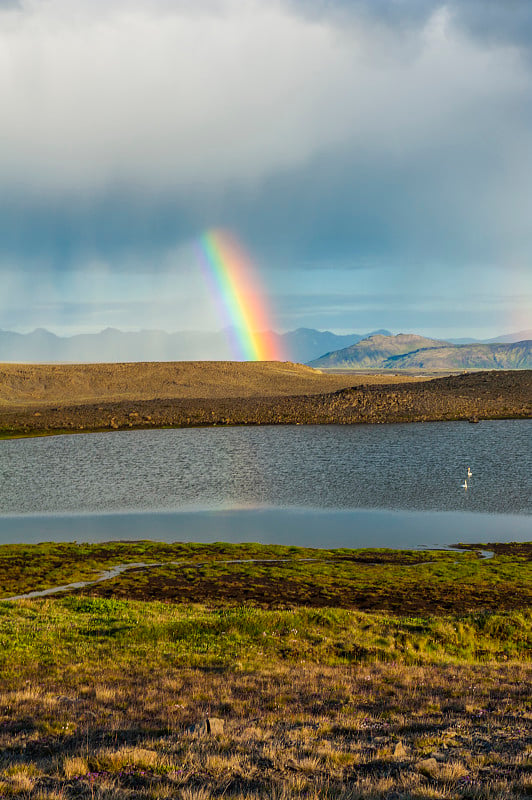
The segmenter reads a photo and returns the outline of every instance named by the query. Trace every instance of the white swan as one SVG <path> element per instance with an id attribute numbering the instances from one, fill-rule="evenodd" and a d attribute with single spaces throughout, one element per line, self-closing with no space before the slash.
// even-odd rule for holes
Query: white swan
<path id="1" fill-rule="evenodd" d="M 467 476 L 469 479 L 472 475 L 472 472 L 469 466 L 467 468 Z"/>
<path id="2" fill-rule="evenodd" d="M 465 479 L 464 483 L 461 485 L 466 491 L 468 487 L 467 479 Z"/>

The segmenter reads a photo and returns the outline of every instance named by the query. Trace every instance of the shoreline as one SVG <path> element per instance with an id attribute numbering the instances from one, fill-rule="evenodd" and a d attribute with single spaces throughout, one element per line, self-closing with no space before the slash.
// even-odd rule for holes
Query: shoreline
<path id="1" fill-rule="evenodd" d="M 523 572 L 529 573 L 532 556 L 532 542 L 452 542 L 451 546 L 420 549 L 405 547 L 324 547 L 221 542 L 161 542 L 145 539 L 137 541 L 109 541 L 98 543 L 46 542 L 0 546 L 0 553 L 0 604 L 27 601 L 86 596 L 205 605 L 211 608 L 249 605 L 264 608 L 335 607 L 370 612 L 442 615 L 466 613 L 483 608 L 492 611 L 512 611 L 529 607 L 532 588 Z"/>
<path id="2" fill-rule="evenodd" d="M 249 426 L 266 425 L 378 424 L 412 422 L 464 421 L 475 422 L 491 419 L 532 419 L 532 370 L 470 373 L 403 383 L 359 383 L 330 392 L 275 395 L 186 397 L 182 396 L 148 399 L 143 398 L 114 401 L 59 403 L 42 402 L 31 407 L 4 403 L 0 407 L 0 439 L 120 430 Z"/>
<path id="3" fill-rule="evenodd" d="M 480 423 L 484 421 L 525 420 L 532 420 L 532 414 L 498 415 L 484 415 L 479 419 L 471 419 L 463 416 L 416 419 L 395 419 L 371 421 L 365 420 L 358 420 L 350 422 L 339 421 L 307 422 L 294 421 L 280 422 L 259 422 L 251 421 L 202 423 L 188 424 L 179 423 L 173 424 L 134 425 L 95 427 L 63 428 L 8 432 L 0 430 L 0 441 L 9 440 L 103 433 L 128 432 L 151 430 L 171 430 L 242 427 L 262 427 L 335 425 L 342 426 L 347 424 L 358 425 L 384 425 L 407 424 L 423 422 L 457 422 Z"/>
<path id="4" fill-rule="evenodd" d="M 92 579 L 50 587 L 46 589 L 34 590 L 21 594 L 9 597 L 0 597 L 0 602 L 12 602 L 60 594 L 72 593 L 81 589 L 91 588 L 98 584 L 111 580 L 131 570 L 140 571 L 146 571 L 166 566 L 179 566 L 184 568 L 188 567 L 188 561 L 182 561 L 120 563 L 102 571 L 100 575 Z M 201 568 L 215 564 L 228 565 L 250 564 L 271 565 L 294 563 L 320 563 L 320 558 L 296 558 L 244 559 L 238 559 L 198 562 L 193 563 L 195 568 Z M 473 548 L 456 544 L 445 549 L 445 551 L 454 550 L 457 554 L 463 554 Z M 478 554 L 481 559 L 489 560 L 495 556 L 495 550 L 479 549 Z M 429 560 L 425 562 L 415 562 L 409 566 L 415 567 L 432 563 Z M 406 552 L 402 548 L 391 551 L 397 555 Z M 366 562 L 371 566 L 377 566 L 379 562 Z"/>
<path id="5" fill-rule="evenodd" d="M 177 542 L 206 547 L 223 541 L 229 546 L 293 547 L 323 549 L 323 531 L 328 530 L 328 545 L 335 548 L 364 549 L 370 545 L 381 548 L 422 550 L 448 548 L 459 538 L 465 544 L 481 541 L 526 542 L 530 540 L 530 513 L 494 514 L 463 510 L 437 511 L 405 511 L 376 509 L 326 510 L 254 508 L 235 510 L 180 510 L 85 513 L 7 514 L 0 516 L 1 546 L 33 546 L 43 542 L 53 542 L 68 545 L 74 543 L 91 545 L 118 542 L 138 543 L 147 540 L 171 545 Z"/>

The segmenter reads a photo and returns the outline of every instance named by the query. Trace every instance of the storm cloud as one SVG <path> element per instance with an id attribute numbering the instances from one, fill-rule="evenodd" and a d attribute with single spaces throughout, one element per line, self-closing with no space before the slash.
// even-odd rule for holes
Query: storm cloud
<path id="1" fill-rule="evenodd" d="M 0 94 L 3 106 L 0 139 L 0 269 L 67 274 L 104 266 L 106 273 L 186 273 L 191 267 L 186 247 L 207 228 L 226 225 L 244 239 L 279 296 L 286 295 L 285 325 L 296 279 L 309 270 L 348 284 L 364 274 L 371 294 L 371 274 L 439 282 L 442 271 L 453 281 L 467 269 L 461 288 L 473 300 L 475 283 L 482 279 L 491 291 L 510 270 L 514 284 L 524 287 L 532 249 L 532 137 L 532 7 L 531 3 L 466 0 L 397 2 L 286 0 L 199 0 L 193 4 L 166 0 L 21 0 L 17 2 L 0 2 Z"/>

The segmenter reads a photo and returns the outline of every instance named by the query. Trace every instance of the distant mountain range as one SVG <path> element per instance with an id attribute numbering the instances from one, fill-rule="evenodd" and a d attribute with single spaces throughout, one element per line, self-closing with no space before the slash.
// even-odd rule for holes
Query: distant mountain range
<path id="1" fill-rule="evenodd" d="M 445 341 L 408 334 L 392 335 L 388 330 L 380 330 L 369 333 L 338 335 L 331 332 L 305 328 L 301 328 L 281 334 L 270 333 L 277 341 L 285 360 L 310 364 L 317 367 L 330 367 L 394 369 L 490 369 L 531 368 L 530 358 L 531 330 L 506 335 L 484 342 L 469 342 Z M 213 333 L 186 331 L 171 333 L 155 330 L 127 332 L 109 328 L 95 334 L 82 334 L 63 338 L 41 328 L 27 334 L 21 334 L 0 330 L 0 362 L 119 362 L 209 360 L 233 360 L 234 356 L 230 344 L 230 330 Z"/>
<path id="2" fill-rule="evenodd" d="M 396 336 L 374 335 L 350 346 L 327 354 L 310 362 L 311 366 L 318 368 L 385 369 L 399 370 L 408 369 L 432 370 L 513 369 L 532 369 L 532 340 L 507 343 L 491 343 L 455 344 L 409 334 L 400 334 Z"/>
<path id="3" fill-rule="evenodd" d="M 171 333 L 157 330 L 146 330 L 135 332 L 124 332 L 110 327 L 96 334 L 82 334 L 63 338 L 41 328 L 27 334 L 21 334 L 0 330 L 0 361 L 45 362 L 117 362 L 203 360 L 233 360 L 234 356 L 230 344 L 231 339 L 229 330 L 213 333 L 187 331 Z M 315 359 L 327 352 L 347 347 L 375 333 L 391 335 L 389 331 L 381 330 L 363 334 L 338 335 L 331 332 L 300 328 L 283 334 L 271 333 L 277 340 L 285 360 L 302 363 Z"/>
<path id="4" fill-rule="evenodd" d="M 523 341 L 532 340 L 532 328 L 514 333 L 498 336 L 494 338 L 482 340 L 471 338 L 451 338 L 446 341 L 452 344 L 466 344 L 481 343 L 485 344 L 500 343 L 513 343 Z"/>

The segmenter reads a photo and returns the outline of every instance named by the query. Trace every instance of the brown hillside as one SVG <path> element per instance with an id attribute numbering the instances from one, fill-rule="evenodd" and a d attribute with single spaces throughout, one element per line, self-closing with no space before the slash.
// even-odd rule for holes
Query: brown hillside
<path id="1" fill-rule="evenodd" d="M 507 372 L 502 371 L 484 372 L 423 381 L 388 384 L 356 381 L 353 375 L 343 376 L 352 386 L 331 392 L 316 393 L 315 384 L 311 393 L 295 395 L 213 396 L 209 398 L 187 397 L 161 398 L 68 403 L 0 406 L 0 436 L 25 435 L 70 431 L 109 430 L 154 427 L 184 427 L 224 425 L 299 424 L 342 424 L 509 418 L 530 418 L 532 414 L 532 371 Z"/>
<path id="2" fill-rule="evenodd" d="M 311 362 L 312 366 L 319 368 L 324 367 L 349 367 L 365 369 L 382 368 L 385 361 L 391 357 L 405 354 L 421 348 L 430 348 L 439 347 L 448 343 L 439 340 L 427 338 L 413 334 L 399 334 L 394 336 L 375 335 L 340 350 L 325 355 Z"/>
<path id="3" fill-rule="evenodd" d="M 409 381 L 413 378 L 382 376 L 325 375 L 307 366 L 286 362 L 244 362 L 197 361 L 193 362 L 158 362 L 106 364 L 0 364 L 0 407 L 97 403 L 136 400 L 168 399 L 241 398 L 319 394 L 362 383 L 384 383 Z"/>
<path id="4" fill-rule="evenodd" d="M 460 370 L 532 369 L 532 341 L 525 341 L 515 343 L 475 344 L 435 347 L 428 348 L 389 358 L 383 363 L 383 367 L 395 369 Z"/>

